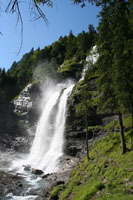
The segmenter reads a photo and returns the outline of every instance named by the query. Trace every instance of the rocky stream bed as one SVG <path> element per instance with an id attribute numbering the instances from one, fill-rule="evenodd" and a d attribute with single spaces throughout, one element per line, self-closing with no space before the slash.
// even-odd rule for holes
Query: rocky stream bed
<path id="1" fill-rule="evenodd" d="M 78 158 L 70 157 L 66 156 L 68 157 L 64 157 L 61 163 L 60 169 L 59 172 L 55 173 L 48 174 L 44 174 L 43 171 L 36 169 L 32 169 L 28 166 L 21 166 L 21 163 L 20 166 L 20 172 L 16 172 L 16 171 L 10 168 L 8 170 L 5 166 L 5 169 L 1 170 L 0 171 L 0 200 L 34 200 L 32 199 L 41 200 L 46 200 L 50 199 L 50 192 L 54 186 L 61 184 L 63 184 L 68 180 L 70 171 L 76 164 L 79 160 Z M 6 165 L 7 163 L 7 159 L 5 163 Z M 9 157 L 9 152 L 8 155 Z"/>

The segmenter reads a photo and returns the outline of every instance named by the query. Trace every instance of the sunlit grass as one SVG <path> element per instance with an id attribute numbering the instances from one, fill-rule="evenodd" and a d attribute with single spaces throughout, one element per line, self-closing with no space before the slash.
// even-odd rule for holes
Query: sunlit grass
<path id="1" fill-rule="evenodd" d="M 85 156 L 80 163 L 70 172 L 70 178 L 68 182 L 59 190 L 58 195 L 58 200 L 87 200 L 91 199 L 106 200 L 133 200 L 133 151 L 127 151 L 127 153 L 123 155 L 121 153 L 121 146 L 119 133 L 111 133 L 105 137 L 101 140 L 94 143 L 91 151 L 90 152 L 90 160 L 88 161 Z M 128 131 L 125 135 L 126 137 L 126 143 L 128 148 L 130 148 L 130 135 Z"/>

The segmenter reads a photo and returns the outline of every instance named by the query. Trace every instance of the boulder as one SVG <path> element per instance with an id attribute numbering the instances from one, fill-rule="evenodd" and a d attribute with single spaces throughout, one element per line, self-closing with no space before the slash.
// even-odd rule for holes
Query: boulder
<path id="1" fill-rule="evenodd" d="M 31 166 L 29 165 L 23 165 L 25 171 L 31 171 Z"/>
<path id="2" fill-rule="evenodd" d="M 42 175 L 44 172 L 42 170 L 38 169 L 32 169 L 32 173 L 36 175 Z"/>

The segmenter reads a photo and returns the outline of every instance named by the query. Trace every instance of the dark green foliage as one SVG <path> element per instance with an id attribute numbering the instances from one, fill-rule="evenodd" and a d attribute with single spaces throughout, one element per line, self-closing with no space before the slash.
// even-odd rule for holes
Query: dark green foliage
<path id="1" fill-rule="evenodd" d="M 97 68 L 99 73 L 98 84 L 99 91 L 101 95 L 100 96 L 99 106 L 100 110 L 103 110 L 107 112 L 113 112 L 118 113 L 120 121 L 121 135 L 122 144 L 126 147 L 124 143 L 124 130 L 122 118 L 122 114 L 126 112 L 131 112 L 133 117 L 133 92 L 132 94 L 133 86 L 133 80 L 132 67 L 133 69 L 132 62 L 132 51 L 129 46 L 129 42 L 132 38 L 131 34 L 130 13 L 131 6 L 129 1 L 121 0 L 122 1 L 116 0 L 112 1 L 102 1 L 102 10 L 100 13 L 100 22 L 98 28 L 98 47 L 100 55 L 97 64 Z M 122 152 L 125 152 L 124 146 Z"/>
<path id="2" fill-rule="evenodd" d="M 79 79 L 81 76 L 81 72 L 83 68 L 83 63 L 81 62 L 79 63 L 78 59 L 72 58 L 73 59 L 65 60 L 64 62 L 58 69 L 58 73 L 61 74 L 64 78 L 68 78 L 66 77 L 70 78 Z"/>
<path id="3" fill-rule="evenodd" d="M 69 36 L 67 40 L 67 42 L 66 46 L 67 44 L 66 48 L 65 59 L 69 59 L 73 58 L 73 55 L 75 55 L 77 48 L 76 39 L 72 32 L 73 31 L 70 31 Z"/>
<path id="4" fill-rule="evenodd" d="M 80 59 L 85 59 L 87 51 L 91 49 L 89 48 L 93 45 L 94 45 L 95 38 L 96 36 L 96 32 L 93 26 L 94 25 L 89 25 L 89 34 L 83 31 L 82 33 L 78 34 L 77 39 L 77 45 L 78 43 L 77 47 L 76 56 Z"/>
<path id="5" fill-rule="evenodd" d="M 30 52 L 25 54 L 19 62 L 13 62 L 13 63 L 10 69 L 9 69 L 6 73 L 4 69 L 0 71 L 0 85 L 8 84 L 10 82 L 17 84 L 19 86 L 24 87 L 27 83 L 32 81 L 33 79 L 33 74 L 37 66 L 41 64 L 45 70 L 42 71 L 50 71 L 45 69 L 50 67 L 50 65 L 45 65 L 45 63 L 52 63 L 51 66 L 53 63 L 53 69 L 52 71 L 56 72 L 59 66 L 67 60 L 69 59 L 73 59 L 75 57 L 77 61 L 84 59 L 88 51 L 94 43 L 96 32 L 93 26 L 94 25 L 89 25 L 89 32 L 84 32 L 84 31 L 77 36 L 73 35 L 72 31 L 71 30 L 69 36 L 60 37 L 58 41 L 54 42 L 53 44 L 46 47 L 41 50 L 39 47 L 36 51 L 32 48 Z M 70 70 L 69 74 L 71 78 L 73 75 L 71 77 L 71 70 Z M 47 72 L 43 75 L 47 76 Z M 78 68 L 77 70 L 82 70 Z M 75 67 L 74 70 L 76 70 Z"/>
<path id="6" fill-rule="evenodd" d="M 129 22 L 129 7 L 128 2 L 124 1 L 116 1 L 116 4 L 114 10 L 115 14 L 114 16 L 115 24 L 113 27 L 113 34 L 114 36 L 112 44 L 113 60 L 113 64 L 112 68 L 113 72 L 113 78 L 115 93 L 118 100 L 119 105 L 122 109 L 126 109 L 130 112 L 133 112 L 133 75 L 132 71 L 133 67 L 133 52 L 129 46 L 129 42 L 132 38 L 131 33 L 131 26 Z"/>
<path id="7" fill-rule="evenodd" d="M 132 62 L 133 64 L 132 57 L 133 57 L 132 52 L 131 44 L 129 44 L 132 40 L 132 35 L 131 24 L 129 23 L 130 19 L 130 6 L 129 2 L 124 0 L 120 1 L 115 0 L 113 1 L 104 1 L 102 10 L 100 13 L 100 18 L 101 16 L 100 22 L 98 28 L 98 47 L 100 55 L 97 64 L 98 71 L 100 76 L 98 80 L 99 90 L 102 95 L 100 100 L 101 104 L 100 103 L 100 108 L 107 109 L 110 111 L 121 112 L 127 111 L 132 113 L 133 107 L 133 92 L 132 94 L 133 86 L 133 75 L 132 71 L 133 67 Z"/>
<path id="8" fill-rule="evenodd" d="M 116 107 L 116 102 L 115 98 L 113 85 L 112 81 L 112 77 L 111 75 L 112 71 L 111 67 L 113 62 L 112 59 L 112 35 L 110 24 L 110 19 L 112 14 L 110 10 L 111 9 L 109 5 L 105 4 L 103 7 L 102 11 L 100 13 L 101 18 L 100 21 L 98 28 L 99 35 L 98 36 L 98 40 L 97 42 L 100 55 L 97 63 L 99 76 L 98 81 L 98 88 L 100 93 L 102 93 L 102 95 L 100 97 L 100 102 L 99 106 L 100 110 L 105 110 L 105 109 L 111 112 L 112 111 L 114 111 Z"/>

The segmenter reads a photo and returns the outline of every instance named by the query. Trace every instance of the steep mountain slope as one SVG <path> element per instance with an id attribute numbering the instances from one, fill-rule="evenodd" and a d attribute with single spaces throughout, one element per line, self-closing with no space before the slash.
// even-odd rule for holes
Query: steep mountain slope
<path id="1" fill-rule="evenodd" d="M 96 199 L 101 200 L 125 200 L 127 199 L 132 200 L 133 198 L 133 151 L 128 151 L 125 155 L 121 155 L 121 151 L 119 134 L 110 132 L 108 136 L 104 137 L 104 139 L 99 140 L 89 147 L 90 149 L 90 158 L 88 161 L 86 157 L 84 157 L 69 174 L 69 179 L 64 185 L 62 184 L 57 185 L 51 192 L 51 199 L 68 200 L 66 199 L 77 200 L 92 200 Z M 130 149 L 130 142 L 129 131 L 126 134 L 126 140 L 128 148 Z"/>

